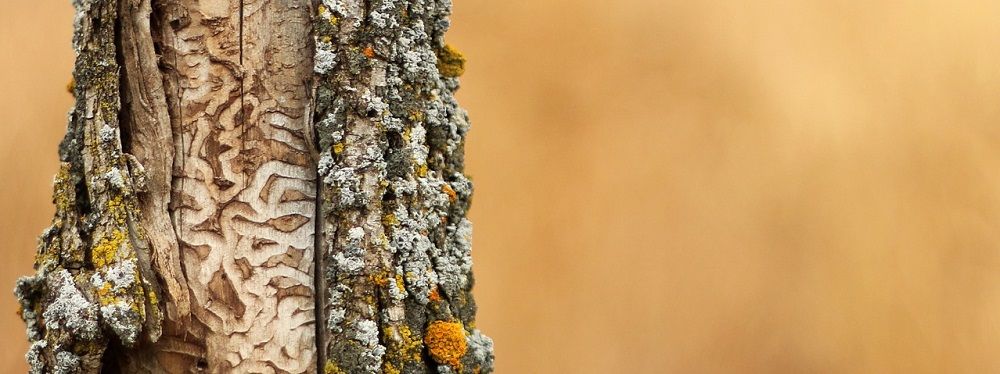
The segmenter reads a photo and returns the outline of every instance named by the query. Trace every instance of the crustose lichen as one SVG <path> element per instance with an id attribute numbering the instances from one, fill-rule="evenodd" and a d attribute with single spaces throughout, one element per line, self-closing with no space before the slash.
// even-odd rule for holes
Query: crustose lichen
<path id="1" fill-rule="evenodd" d="M 424 342 L 432 358 L 439 363 L 449 365 L 455 368 L 460 368 L 460 360 L 465 354 L 467 349 L 467 345 L 464 327 L 460 322 L 434 321 L 428 326 Z"/>

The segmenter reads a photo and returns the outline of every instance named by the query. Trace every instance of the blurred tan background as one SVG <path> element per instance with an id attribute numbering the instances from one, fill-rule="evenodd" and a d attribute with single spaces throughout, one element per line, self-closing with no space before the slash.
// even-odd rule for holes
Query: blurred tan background
<path id="1" fill-rule="evenodd" d="M 468 143 L 468 169 L 478 189 L 473 209 L 479 326 L 495 339 L 498 373 L 1000 373 L 1000 47 L 1000 3 L 977 0 L 900 1 L 640 0 L 456 0 L 451 41 L 471 58 L 459 97 L 475 121 Z M 29 272 L 35 238 L 51 219 L 50 186 L 56 166 L 56 148 L 71 100 L 64 88 L 71 74 L 71 9 L 68 0 L 0 0 L 0 247 L 0 328 L 7 332 L 0 351 L 0 372 L 23 372 L 24 337 L 9 290 L 16 276 Z"/>

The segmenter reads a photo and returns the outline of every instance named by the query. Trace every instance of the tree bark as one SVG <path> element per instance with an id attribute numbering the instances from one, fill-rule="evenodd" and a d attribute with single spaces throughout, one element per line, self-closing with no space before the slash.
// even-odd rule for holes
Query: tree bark
<path id="1" fill-rule="evenodd" d="M 27 357 L 33 372 L 194 372 L 355 373 L 492 372 L 492 341 L 476 329 L 468 209 L 473 187 L 463 172 L 463 147 L 469 119 L 453 98 L 465 59 L 443 41 L 451 5 L 449 0 L 76 0 L 74 107 L 60 152 L 62 165 L 54 185 L 55 218 L 40 240 L 35 275 L 21 279 L 16 289 L 31 344 Z"/>

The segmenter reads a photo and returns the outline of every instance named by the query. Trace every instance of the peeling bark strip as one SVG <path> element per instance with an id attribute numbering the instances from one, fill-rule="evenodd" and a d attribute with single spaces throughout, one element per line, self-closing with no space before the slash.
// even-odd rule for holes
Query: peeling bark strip
<path id="1" fill-rule="evenodd" d="M 464 137 L 469 128 L 467 114 L 453 98 L 465 60 L 442 40 L 449 25 L 451 0 L 323 0 L 317 4 L 315 19 L 316 125 L 320 152 L 322 248 L 323 275 L 326 290 L 322 301 L 326 327 L 320 338 L 327 373 L 403 373 L 448 372 L 475 373 L 492 372 L 492 341 L 474 328 L 475 306 L 472 296 L 471 224 L 466 217 L 472 191 L 471 181 L 463 174 Z"/>
<path id="2" fill-rule="evenodd" d="M 34 276 L 22 278 L 16 288 L 32 345 L 27 355 L 33 372 L 79 373 L 121 372 L 406 373 L 491 373 L 492 341 L 475 329 L 468 210 L 473 187 L 463 172 L 463 147 L 469 119 L 453 98 L 465 59 L 443 41 L 451 5 L 449 0 L 77 0 L 75 90 L 76 104 L 59 154 L 63 163 L 55 183 L 56 216 L 40 240 Z"/>

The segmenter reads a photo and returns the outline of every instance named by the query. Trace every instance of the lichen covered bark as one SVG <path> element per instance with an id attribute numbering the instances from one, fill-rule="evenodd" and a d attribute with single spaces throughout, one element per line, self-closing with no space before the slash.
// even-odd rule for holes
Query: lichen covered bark
<path id="1" fill-rule="evenodd" d="M 492 341 L 475 328 L 475 304 L 472 297 L 471 223 L 466 217 L 473 185 L 464 174 L 463 146 L 469 124 L 466 112 L 458 106 L 453 96 L 465 59 L 443 41 L 451 5 L 450 0 L 324 0 L 317 5 L 315 20 L 316 124 L 320 154 L 322 242 L 319 247 L 326 291 L 322 298 L 325 328 L 320 340 L 327 373 L 357 373 L 492 372 Z"/>
<path id="2" fill-rule="evenodd" d="M 121 105 L 119 96 L 120 70 L 116 54 L 117 0 L 79 0 L 74 3 L 78 10 L 73 44 L 77 55 L 74 75 L 76 104 L 70 116 L 67 134 L 60 147 L 61 168 L 55 180 L 54 201 L 57 209 L 52 224 L 41 236 L 35 266 L 37 274 L 18 280 L 16 291 L 28 329 L 31 346 L 27 356 L 32 373 L 91 373 L 100 370 L 104 353 L 110 340 L 127 347 L 136 345 L 142 340 L 156 340 L 160 333 L 160 319 L 155 282 L 148 259 L 141 249 L 148 246 L 137 197 L 144 187 L 145 174 L 138 162 L 123 151 L 119 116 Z"/>
<path id="3" fill-rule="evenodd" d="M 34 276 L 22 278 L 16 287 L 31 344 L 27 357 L 36 373 L 161 372 L 388 373 L 491 373 L 492 341 L 475 328 L 469 209 L 473 185 L 464 174 L 463 146 L 470 123 L 454 98 L 465 59 L 443 40 L 451 5 L 449 0 L 77 0 L 75 90 L 76 102 L 60 152 L 62 165 L 55 182 L 56 213 L 51 227 L 41 237 Z"/>

